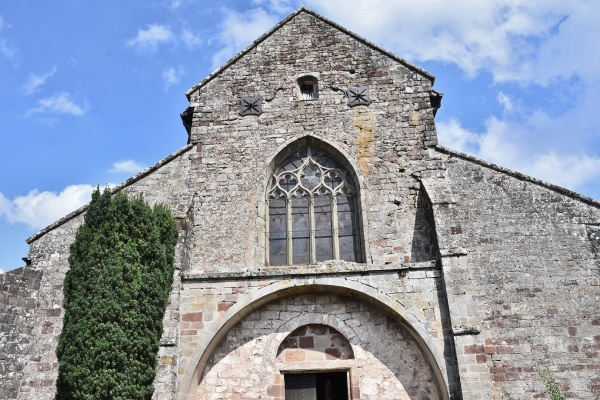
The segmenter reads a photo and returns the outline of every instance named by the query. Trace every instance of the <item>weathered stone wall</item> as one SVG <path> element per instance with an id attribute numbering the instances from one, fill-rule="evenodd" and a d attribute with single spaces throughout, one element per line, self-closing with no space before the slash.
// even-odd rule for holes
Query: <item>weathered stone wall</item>
<path id="1" fill-rule="evenodd" d="M 29 257 L 32 271 L 36 271 L 41 277 L 36 295 L 37 299 L 37 304 L 31 319 L 30 344 L 27 353 L 27 361 L 24 367 L 20 390 L 16 399 L 50 399 L 54 397 L 57 372 L 57 362 L 55 351 L 62 325 L 62 320 L 64 313 L 62 308 L 64 275 L 68 269 L 68 263 L 69 247 L 74 238 L 77 229 L 83 221 L 82 215 L 68 221 L 58 228 L 48 232 L 37 240 L 30 244 Z"/>
<path id="2" fill-rule="evenodd" d="M 541 397 L 545 389 L 536 370 L 547 364 L 569 399 L 588 399 L 592 397 L 589 385 L 599 387 L 600 351 L 600 261 L 594 249 L 593 232 L 600 223 L 600 209 L 599 204 L 515 173 L 511 173 L 444 150 L 440 155 L 448 168 L 443 179 L 426 180 L 425 184 L 433 194 L 439 246 L 443 256 L 443 270 L 453 328 L 460 335 L 455 337 L 464 398 L 491 398 L 498 395 L 503 387 L 516 398 L 528 399 Z"/>
<path id="3" fill-rule="evenodd" d="M 284 400 L 283 374 L 287 372 L 313 371 L 326 371 L 335 368 L 349 369 L 353 399 L 393 400 L 408 399 L 440 399 L 430 366 L 409 332 L 390 316 L 364 302 L 351 298 L 325 294 L 306 294 L 283 298 L 269 303 L 246 317 L 231 330 L 215 351 L 206 367 L 202 382 L 198 389 L 198 399 L 241 399 L 260 398 L 274 400 Z M 353 353 L 352 357 L 327 356 L 325 352 L 312 350 L 320 339 L 324 339 L 322 347 L 331 348 L 331 338 L 325 335 L 329 329 L 334 329 L 338 340 L 349 343 Z M 296 346 L 288 342 L 287 354 L 278 354 L 278 348 L 292 331 L 298 336 Z M 305 324 L 306 320 L 328 321 L 324 324 Z M 310 332 L 298 332 L 308 326 Z M 330 328 L 329 324 L 335 325 L 338 329 Z"/>
<path id="4" fill-rule="evenodd" d="M 372 323 L 371 318 L 375 314 L 406 325 L 401 331 L 410 336 L 407 340 L 418 343 L 422 352 L 429 354 L 427 361 L 430 369 L 438 369 L 436 377 L 445 388 L 448 382 L 453 393 L 457 390 L 456 366 L 443 287 L 439 271 L 434 264 L 428 263 L 381 268 L 360 266 L 350 263 L 339 262 L 293 270 L 287 267 L 248 277 L 224 273 L 205 276 L 198 274 L 184 275 L 180 301 L 181 316 L 180 333 L 180 395 L 198 390 L 207 395 L 213 392 L 207 389 L 195 389 L 215 347 L 221 344 L 229 330 L 239 321 L 251 321 L 241 325 L 245 337 L 260 337 L 269 328 L 269 334 L 278 335 L 280 342 L 297 327 L 294 323 L 330 324 L 340 319 L 354 329 L 362 328 L 360 334 L 353 335 L 352 346 L 376 348 L 378 355 L 386 354 L 385 358 L 391 364 L 403 365 L 401 343 L 389 342 L 383 336 L 394 337 L 392 332 L 382 333 L 380 323 Z M 268 305 L 286 301 L 287 297 L 301 292 L 313 300 L 303 305 L 284 307 Z M 252 384 L 253 389 L 267 393 L 267 384 L 260 387 Z M 252 317 L 247 316 L 263 304 L 268 304 Z M 251 398 L 250 393 L 236 392 L 243 398 Z M 320 296 L 324 292 L 330 294 L 338 293 L 342 296 Z M 238 368 L 246 368 L 237 360 L 235 364 Z M 384 335 L 378 339 L 368 335 Z M 344 333 L 338 326 L 331 325 Z M 367 307 L 365 302 L 373 304 Z M 419 369 L 409 372 L 417 373 Z M 278 343 L 273 351 L 277 351 Z"/>
<path id="5" fill-rule="evenodd" d="M 191 169 L 190 189 L 198 194 L 198 202 L 194 212 L 193 242 L 198 244 L 191 250 L 189 269 L 193 271 L 256 270 L 264 265 L 264 200 L 270 169 L 293 149 L 308 143 L 327 151 L 351 166 L 358 178 L 361 188 L 361 201 L 366 240 L 367 262 L 376 264 L 407 262 L 420 255 L 412 252 L 416 212 L 415 204 L 420 183 L 413 177 L 429 167 L 421 161 L 428 154 L 426 146 L 436 142 L 432 110 L 429 98 L 433 78 L 363 42 L 359 41 L 309 13 L 300 13 L 207 81 L 188 94 L 194 110 L 190 141 L 198 146 L 198 156 Z M 319 76 L 318 100 L 298 100 L 296 79 L 306 73 Z M 259 95 L 266 98 L 261 116 L 239 116 L 240 100 L 245 95 Z M 368 106 L 348 107 L 345 91 L 350 86 L 369 86 L 372 103 Z"/>
<path id="6" fill-rule="evenodd" d="M 34 273 L 40 274 L 41 280 L 37 283 L 36 308 L 23 329 L 29 329 L 29 346 L 26 354 L 18 396 L 7 398 L 32 399 L 54 399 L 58 367 L 55 350 L 62 329 L 63 307 L 63 281 L 68 268 L 69 246 L 73 241 L 78 228 L 83 223 L 84 213 L 66 219 L 64 223 L 37 236 L 30 245 L 29 258 L 31 262 L 30 270 Z M 178 302 L 180 284 L 179 273 L 182 263 L 186 224 L 185 220 L 191 201 L 185 190 L 186 169 L 190 162 L 189 152 L 193 153 L 194 149 L 184 148 L 177 154 L 157 164 L 149 173 L 141 175 L 130 181 L 123 190 L 131 196 L 143 195 L 144 199 L 152 204 L 161 203 L 166 204 L 173 212 L 179 222 L 180 232 L 180 241 L 176 249 L 176 271 L 170 301 L 164 320 L 164 330 L 159 353 L 159 362 L 156 380 L 158 387 L 165 387 L 171 397 L 177 382 Z"/>
<path id="7" fill-rule="evenodd" d="M 35 326 L 33 322 L 38 304 L 39 293 L 38 292 L 43 273 L 27 267 L 23 267 L 0 275 L 0 383 L 0 399 L 15 399 L 20 389 L 23 369 L 28 359 L 32 342 L 31 334 Z"/>

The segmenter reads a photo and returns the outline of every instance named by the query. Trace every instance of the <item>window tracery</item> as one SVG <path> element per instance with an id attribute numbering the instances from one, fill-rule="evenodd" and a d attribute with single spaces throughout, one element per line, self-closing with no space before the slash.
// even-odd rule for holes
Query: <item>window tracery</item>
<path id="1" fill-rule="evenodd" d="M 267 192 L 268 214 L 267 240 L 268 244 L 268 265 L 310 264 L 331 259 L 351 261 L 360 261 L 359 230 L 357 206 L 357 189 L 349 172 L 337 161 L 322 151 L 309 147 L 305 147 L 295 152 L 284 160 L 273 173 Z"/>

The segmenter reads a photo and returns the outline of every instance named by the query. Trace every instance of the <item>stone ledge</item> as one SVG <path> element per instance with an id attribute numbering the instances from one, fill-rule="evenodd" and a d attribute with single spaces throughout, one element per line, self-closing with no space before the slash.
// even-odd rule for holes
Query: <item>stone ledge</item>
<path id="1" fill-rule="evenodd" d="M 344 370 L 348 370 L 356 366 L 356 361 L 352 359 L 350 360 L 337 360 L 315 361 L 308 361 L 286 362 L 285 363 L 279 362 L 275 364 L 276 368 L 282 373 L 303 372 L 316 372 L 325 371 Z"/>
<path id="2" fill-rule="evenodd" d="M 182 280 L 208 280 L 262 278 L 267 277 L 298 277 L 315 275 L 368 273 L 373 272 L 386 272 L 416 270 L 438 270 L 439 268 L 435 261 L 391 264 L 370 264 L 343 262 L 336 261 L 313 265 L 299 265 L 279 267 L 266 267 L 255 270 L 246 270 L 203 273 L 182 273 Z"/>

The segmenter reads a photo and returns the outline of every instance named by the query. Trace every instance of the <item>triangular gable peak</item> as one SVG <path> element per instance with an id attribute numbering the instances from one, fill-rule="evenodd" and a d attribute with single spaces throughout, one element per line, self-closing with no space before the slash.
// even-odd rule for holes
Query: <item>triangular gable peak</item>
<path id="1" fill-rule="evenodd" d="M 270 30 L 261 36 L 248 46 L 229 60 L 229 61 L 209 75 L 199 83 L 195 85 L 186 92 L 189 101 L 193 93 L 221 74 L 225 70 L 268 38 L 299 15 L 303 13 L 309 14 L 345 34 L 351 37 L 369 47 L 385 55 L 409 69 L 414 71 L 426 78 L 430 80 L 433 86 L 435 76 L 413 64 L 382 48 L 357 34 L 350 31 L 340 25 L 305 7 L 300 7 L 276 25 Z"/>

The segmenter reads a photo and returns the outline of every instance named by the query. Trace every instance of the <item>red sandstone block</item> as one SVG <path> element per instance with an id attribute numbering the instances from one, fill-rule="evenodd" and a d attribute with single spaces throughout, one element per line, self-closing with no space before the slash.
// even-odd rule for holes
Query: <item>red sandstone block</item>
<path id="1" fill-rule="evenodd" d="M 226 311 L 235 303 L 233 302 L 220 302 L 217 307 L 217 310 L 220 312 Z"/>
<path id="2" fill-rule="evenodd" d="M 484 346 L 484 353 L 488 354 L 492 354 L 496 353 L 496 347 L 494 346 Z"/>
<path id="3" fill-rule="evenodd" d="M 485 354 L 480 354 L 476 355 L 477 364 L 482 364 L 486 363 L 486 358 Z"/>
<path id="4" fill-rule="evenodd" d="M 519 380 L 520 377 L 519 374 L 515 373 L 506 373 L 505 376 L 507 381 L 514 381 Z"/>
<path id="5" fill-rule="evenodd" d="M 513 352 L 513 348 L 510 346 L 496 346 L 495 348 L 495 352 L 499 354 L 512 354 Z"/>
<path id="6" fill-rule="evenodd" d="M 285 351 L 285 355 L 284 357 L 286 362 L 289 361 L 304 361 L 305 359 L 305 354 L 304 350 L 297 349 L 289 349 Z"/>
<path id="7" fill-rule="evenodd" d="M 467 345 L 469 346 L 464 346 L 463 350 L 465 354 L 474 354 L 483 353 L 484 351 L 484 347 L 480 345 Z"/>
<path id="8" fill-rule="evenodd" d="M 269 385 L 267 390 L 267 394 L 270 396 L 277 397 L 282 397 L 283 395 L 283 386 L 281 385 Z"/>
<path id="9" fill-rule="evenodd" d="M 41 334 L 49 334 L 53 333 L 54 329 L 54 327 L 52 326 L 43 326 L 41 330 Z"/>
<path id="10" fill-rule="evenodd" d="M 192 313 L 187 313 L 182 315 L 182 321 L 191 322 L 201 322 L 202 320 L 202 312 L 196 312 Z"/>
<path id="11" fill-rule="evenodd" d="M 360 388 L 357 386 L 353 386 L 351 387 L 352 395 L 352 399 L 355 400 L 360 400 Z"/>
<path id="12" fill-rule="evenodd" d="M 181 333 L 182 336 L 196 336 L 198 331 L 193 329 L 185 329 L 187 330 L 182 330 Z"/>

